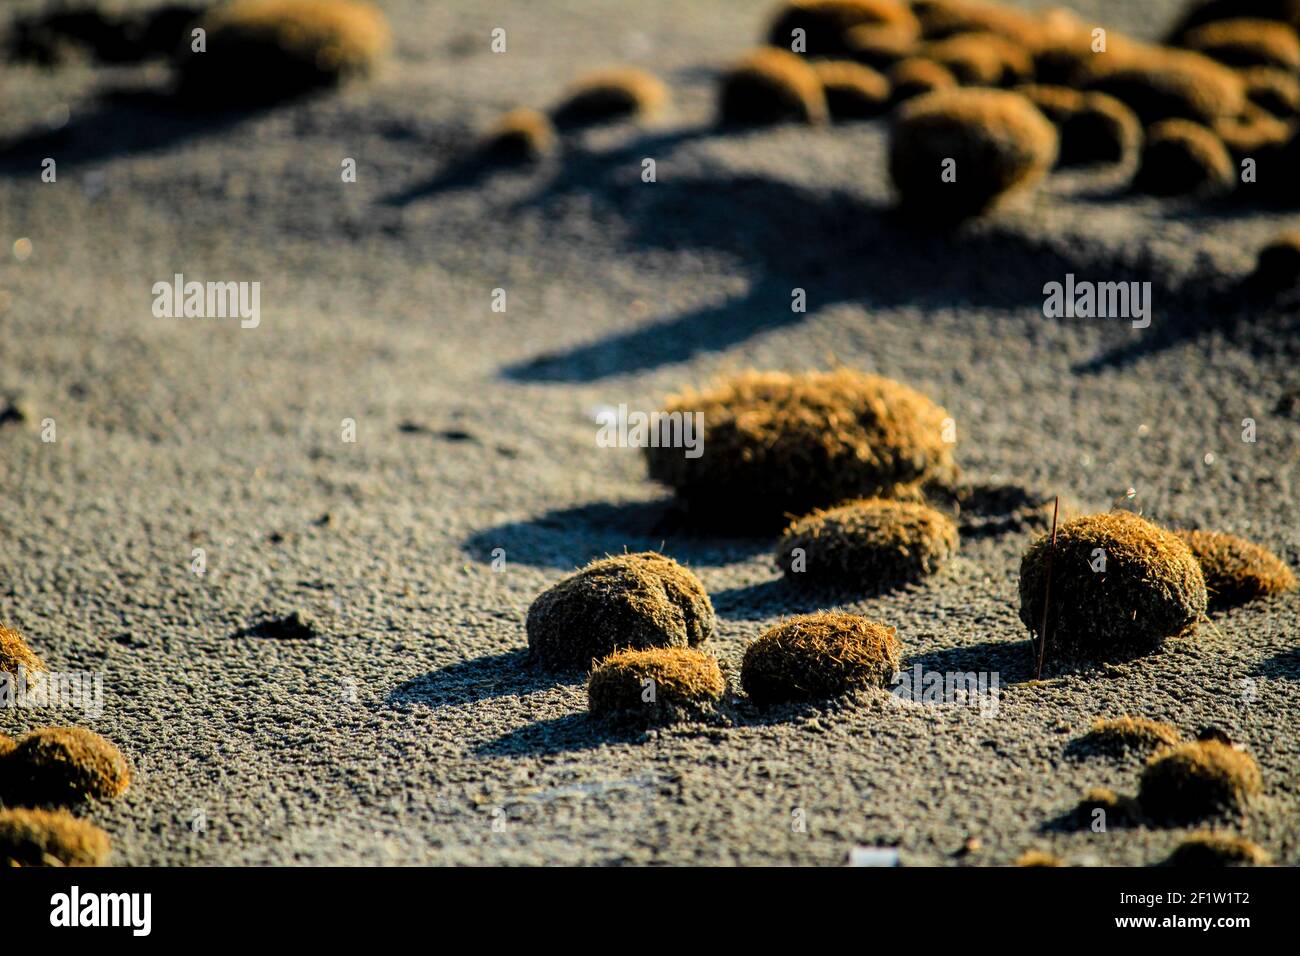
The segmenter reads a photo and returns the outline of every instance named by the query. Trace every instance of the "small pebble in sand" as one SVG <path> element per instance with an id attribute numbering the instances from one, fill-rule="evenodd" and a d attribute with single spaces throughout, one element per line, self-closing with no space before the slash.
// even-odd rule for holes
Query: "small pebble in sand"
<path id="1" fill-rule="evenodd" d="M 1059 526 L 1054 549 L 1050 533 L 1042 535 L 1023 556 L 1020 571 L 1020 618 L 1037 637 L 1043 625 L 1043 604 L 1049 553 L 1053 551 L 1046 655 L 1048 660 L 1122 661 L 1157 650 L 1166 638 L 1192 631 L 1205 612 L 1207 600 L 1204 578 L 1193 553 L 1177 536 L 1132 513 L 1118 511 L 1079 518 Z"/>
<path id="2" fill-rule="evenodd" d="M 1251 841 L 1235 835 L 1201 831 L 1190 835 L 1178 845 L 1165 862 L 1165 866 L 1208 868 L 1271 865 L 1272 860 L 1267 852 Z"/>
<path id="3" fill-rule="evenodd" d="M 20 667 L 29 675 L 46 671 L 46 666 L 30 647 L 20 632 L 16 629 L 0 625 L 0 672 L 17 677 Z"/>
<path id="4" fill-rule="evenodd" d="M 856 26 L 887 26 L 916 35 L 920 30 L 916 18 L 902 0 L 794 0 L 779 7 L 768 33 L 768 42 L 774 47 L 789 51 L 802 52 L 814 57 L 840 57 L 850 53 L 847 35 Z M 796 42 L 801 39 L 802 47 L 796 50 Z"/>
<path id="5" fill-rule="evenodd" d="M 76 818 L 65 810 L 13 809 L 0 809 L 0 866 L 107 866 L 111 853 L 111 841 L 105 832 L 87 821 Z"/>
<path id="6" fill-rule="evenodd" d="M 1233 606 L 1255 599 L 1279 594 L 1296 588 L 1296 576 L 1284 562 L 1268 550 L 1235 535 L 1217 532 L 1188 530 L 1175 532 L 1191 549 L 1201 567 L 1206 583 L 1210 608 L 1217 609 Z"/>
<path id="7" fill-rule="evenodd" d="M 672 647 L 619 651 L 605 658 L 593 670 L 588 681 L 589 712 L 594 716 L 617 716 L 650 723 L 659 723 L 708 715 L 725 695 L 728 685 L 715 658 L 701 651 L 689 648 Z"/>
<path id="8" fill-rule="evenodd" d="M 823 88 L 815 70 L 802 58 L 783 49 L 765 48 L 752 53 L 731 67 L 720 79 L 719 112 L 722 123 L 737 125 L 762 125 L 792 122 L 820 125 L 828 120 L 829 112 Z"/>
<path id="9" fill-rule="evenodd" d="M 817 510 L 794 521 L 785 531 L 776 550 L 775 561 L 791 583 L 812 588 L 838 588 L 867 589 L 921 579 L 938 571 L 958 548 L 958 533 L 955 523 L 946 515 L 924 504 L 877 499 L 851 501 L 825 510 Z"/>
<path id="10" fill-rule="evenodd" d="M 18 738 L 14 750 L 5 757 L 5 771 L 0 785 L 13 802 L 71 804 L 91 798 L 109 801 L 121 795 L 129 786 L 131 775 L 129 764 L 116 746 L 98 734 L 81 727 L 46 727 L 29 732 Z"/>
<path id="11" fill-rule="evenodd" d="M 659 78 L 645 71 L 630 67 L 618 67 L 593 72 L 580 78 L 567 90 L 563 100 L 552 113 L 556 125 L 562 128 L 572 128 L 618 120 L 651 116 L 661 110 L 669 101 L 669 90 Z"/>
<path id="12" fill-rule="evenodd" d="M 900 645 L 894 629 L 861 616 L 837 611 L 823 611 L 793 617 L 771 628 L 748 646 L 743 657 L 741 680 L 744 690 L 755 703 L 766 705 L 786 702 L 824 700 L 869 687 L 885 688 L 899 667 Z"/>
<path id="13" fill-rule="evenodd" d="M 889 172 L 904 210 L 928 219 L 954 220 L 983 214 L 1014 193 L 1033 187 L 1052 167 L 1057 159 L 1058 135 L 1052 123 L 1025 97 L 1007 90 L 959 89 L 937 91 L 908 101 L 894 114 L 889 147 Z"/>
<path id="14" fill-rule="evenodd" d="M 1171 119 L 1156 123 L 1148 129 L 1134 186 L 1139 191 L 1158 196 L 1194 195 L 1201 197 L 1220 195 L 1230 192 L 1235 184 L 1235 169 L 1231 155 L 1223 142 L 1212 130 L 1193 122 L 1179 119 Z"/>
<path id="15" fill-rule="evenodd" d="M 206 50 L 196 53 L 187 42 L 178 65 L 178 94 L 191 104 L 220 107 L 244 107 L 262 105 L 339 84 L 346 79 L 370 73 L 390 46 L 390 29 L 383 13 L 374 5 L 356 0 L 236 0 L 210 10 L 198 24 L 206 31 Z"/>
<path id="16" fill-rule="evenodd" d="M 856 63 L 845 61 L 820 61 L 813 63 L 813 67 L 823 86 L 830 114 L 835 120 L 851 120 L 871 118 L 880 114 L 887 108 L 890 94 L 889 82 L 884 76 L 872 68 Z"/>
<path id="17" fill-rule="evenodd" d="M 779 530 L 789 515 L 799 515 L 846 500 L 870 497 L 916 499 L 922 483 L 952 484 L 958 475 L 953 455 L 955 431 L 949 413 L 916 390 L 889 379 L 848 369 L 826 372 L 790 373 L 747 371 L 722 380 L 702 392 L 687 390 L 666 399 L 666 412 L 701 416 L 703 455 L 687 458 L 680 447 L 645 447 L 650 477 L 672 487 L 702 523 L 731 524 L 753 531 Z"/>
<path id="18" fill-rule="evenodd" d="M 585 668 L 619 650 L 696 646 L 713 635 L 716 625 L 713 606 L 699 579 L 689 570 L 672 559 L 656 552 L 645 552 L 598 559 L 537 596 L 528 612 L 526 628 L 532 661 L 551 670 Z"/>
<path id="19" fill-rule="evenodd" d="M 1221 814 L 1241 812 L 1247 808 L 1250 799 L 1261 791 L 1261 775 L 1257 764 L 1250 755 L 1216 741 L 1195 741 L 1159 752 L 1150 759 L 1141 777 L 1138 799 L 1145 813 L 1153 819 L 1177 823 L 1187 823 Z"/>

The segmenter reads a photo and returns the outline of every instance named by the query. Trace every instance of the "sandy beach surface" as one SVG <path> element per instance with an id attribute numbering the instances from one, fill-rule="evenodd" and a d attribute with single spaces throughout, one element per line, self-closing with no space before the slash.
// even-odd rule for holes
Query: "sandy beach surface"
<path id="1" fill-rule="evenodd" d="M 906 668 L 999 674 L 997 710 L 894 705 L 884 693 L 830 708 L 758 710 L 740 702 L 730 726 L 685 725 L 638 734 L 591 723 L 583 681 L 562 682 L 527 667 L 524 616 L 537 593 L 595 556 L 656 547 L 693 568 L 713 597 L 720 624 L 712 649 L 736 677 L 745 644 L 782 617 L 822 606 L 782 587 L 768 538 L 712 537 L 678 521 L 636 449 L 598 447 L 595 414 L 608 405 L 655 410 L 666 394 L 740 368 L 860 368 L 906 382 L 947 407 L 959 425 L 957 456 L 970 480 L 1103 509 L 1132 486 L 1143 512 L 1162 522 L 1241 533 L 1300 566 L 1300 337 L 1295 310 L 1248 307 L 1229 290 L 1294 213 L 1130 196 L 1113 171 L 1062 174 L 994 218 L 948 233 L 923 232 L 891 211 L 884 122 L 722 133 L 713 126 L 716 71 L 762 37 L 770 4 L 385 0 L 397 50 L 376 78 L 333 94 L 215 122 L 178 113 L 155 95 L 169 81 L 164 65 L 6 68 L 0 134 L 11 146 L 0 160 L 0 393 L 26 414 L 0 425 L 0 616 L 22 630 L 53 669 L 102 674 L 104 712 L 0 709 L 0 733 L 78 722 L 113 739 L 132 760 L 136 780 L 122 800 L 86 812 L 112 835 L 118 864 L 844 864 L 854 845 L 896 847 L 904 865 L 1004 865 L 1037 848 L 1076 864 L 1145 865 L 1162 861 L 1188 829 L 1069 830 L 1060 823 L 1089 786 L 1134 793 L 1142 762 L 1075 756 L 1068 748 L 1095 718 L 1128 714 L 1170 721 L 1186 735 L 1217 726 L 1259 760 L 1265 794 L 1248 816 L 1223 823 L 1286 863 L 1300 860 L 1300 593 L 1235 609 L 1149 658 L 1036 682 L 1017 600 L 1018 561 L 1038 530 L 990 522 L 969 529 L 951 566 L 924 584 L 840 605 L 897 627 Z M 640 64 L 669 81 L 675 104 L 657 121 L 568 135 L 558 155 L 532 170 L 455 173 L 478 132 L 508 108 L 549 105 L 579 72 L 614 63 Z M 1152 282 L 1152 323 L 1043 317 L 1043 285 L 1070 275 L 1096 280 Z M 260 283 L 260 320 L 155 318 L 152 286 L 174 277 Z M 1113 0 L 1076 7 L 1118 30 L 1156 39 L 1180 5 Z M 310 637 L 265 626 L 296 611 L 315 623 Z M 508 53 L 488 49 L 494 27 L 507 29 Z M 57 158 L 57 183 L 40 181 L 45 156 Z M 807 313 L 790 311 L 793 288 L 807 290 Z M 343 159 L 356 159 L 357 182 L 341 182 Z M 655 159 L 657 182 L 641 181 L 643 159 Z"/>

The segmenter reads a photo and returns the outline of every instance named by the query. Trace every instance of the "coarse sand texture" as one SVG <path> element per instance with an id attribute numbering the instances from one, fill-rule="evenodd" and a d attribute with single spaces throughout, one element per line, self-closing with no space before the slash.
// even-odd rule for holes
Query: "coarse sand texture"
<path id="1" fill-rule="evenodd" d="M 108 834 L 90 822 L 79 819 L 64 810 L 11 808 L 0 810 L 0 866 L 105 866 L 111 855 L 111 844 Z"/>
<path id="2" fill-rule="evenodd" d="M 1262 547 L 1234 535 L 1204 531 L 1180 531 L 1176 534 L 1189 546 L 1200 565 L 1205 578 L 1210 607 L 1216 609 L 1240 604 L 1254 599 L 1275 595 L 1296 588 L 1295 574 L 1278 557 Z"/>
<path id="3" fill-rule="evenodd" d="M 593 562 L 540 594 L 529 609 L 526 626 L 532 660 L 546 669 L 587 669 L 593 662 L 619 650 L 697 646 L 715 633 L 715 615 L 710 599 L 695 574 L 672 559 L 652 551 L 606 558 Z"/>
<path id="4" fill-rule="evenodd" d="M 15 749 L 0 763 L 0 788 L 9 802 L 30 803 L 73 804 L 89 799 L 111 800 L 125 792 L 131 781 L 131 771 L 128 763 L 116 746 L 98 734 L 80 727 L 46 727 L 26 733 L 17 739 Z"/>
<path id="5" fill-rule="evenodd" d="M 726 694 L 727 683 L 716 659 L 697 649 L 674 647 L 621 651 L 607 657 L 595 667 L 588 681 L 589 711 L 594 716 L 625 717 L 634 721 L 653 723 L 707 716 Z"/>
<path id="6" fill-rule="evenodd" d="M 1021 621 L 1040 638 L 1050 552 L 1051 573 L 1046 654 L 1048 660 L 1120 661 L 1157 650 L 1166 638 L 1191 630 L 1206 611 L 1207 598 L 1203 574 L 1191 550 L 1175 535 L 1128 511 L 1084 516 L 1059 527 L 1054 550 L 1050 533 L 1039 538 L 1022 558 L 1019 585 Z"/>
<path id="7" fill-rule="evenodd" d="M 20 668 L 30 674 L 46 671 L 45 665 L 29 646 L 21 633 L 15 629 L 0 625 L 0 671 L 16 677 Z"/>
<path id="8" fill-rule="evenodd" d="M 769 629 L 746 648 L 742 663 L 741 682 L 744 690 L 754 702 L 764 705 L 792 702 L 826 700 L 857 690 L 873 687 L 885 688 L 897 671 L 900 659 L 900 645 L 894 629 L 861 616 L 837 611 L 824 611 L 793 617 Z"/>
<path id="9" fill-rule="evenodd" d="M 1150 759 L 1142 775 L 1138 797 L 1145 814 L 1155 820 L 1173 823 L 1187 823 L 1223 814 L 1243 812 L 1261 789 L 1260 770 L 1251 756 L 1219 741 L 1209 740 L 1186 743 L 1158 753 Z"/>
<path id="10" fill-rule="evenodd" d="M 958 219 L 982 214 L 1016 191 L 1028 189 L 1042 179 L 1057 161 L 1058 139 L 1055 127 L 1028 99 L 1015 92 L 985 89 L 940 90 L 908 101 L 894 114 L 889 147 L 889 172 L 904 211 L 930 219 Z"/>
<path id="11" fill-rule="evenodd" d="M 314 89 L 333 86 L 349 78 L 370 73 L 391 45 L 390 28 L 379 8 L 359 0 L 236 0 L 213 9 L 199 24 L 206 32 L 206 49 L 197 53 L 187 46 L 178 66 L 179 94 L 186 101 L 200 106 L 241 107 L 260 105 L 296 96 Z"/>
<path id="12" fill-rule="evenodd" d="M 776 552 L 776 562 L 791 583 L 812 588 L 838 588 L 864 590 L 924 578 L 941 569 L 958 547 L 957 525 L 946 515 L 922 503 L 872 499 L 854 501 L 811 513 L 794 521 L 784 532 Z"/>
<path id="13" fill-rule="evenodd" d="M 756 532 L 775 531 L 788 517 L 858 497 L 915 498 L 918 486 L 928 483 L 951 485 L 958 473 L 952 454 L 955 430 L 947 412 L 918 391 L 889 379 L 844 368 L 833 371 L 796 374 L 750 371 L 728 378 L 701 392 L 687 391 L 667 398 L 668 412 L 703 413 L 703 455 L 687 459 L 679 448 L 645 448 L 651 478 L 672 487 L 703 521 L 738 522 Z"/>
<path id="14" fill-rule="evenodd" d="M 769 47 L 757 50 L 740 60 L 721 76 L 719 91 L 719 116 L 724 124 L 743 126 L 767 125 L 791 122 L 818 125 L 828 121 L 829 111 L 822 85 L 813 67 L 802 58 L 786 50 Z"/>

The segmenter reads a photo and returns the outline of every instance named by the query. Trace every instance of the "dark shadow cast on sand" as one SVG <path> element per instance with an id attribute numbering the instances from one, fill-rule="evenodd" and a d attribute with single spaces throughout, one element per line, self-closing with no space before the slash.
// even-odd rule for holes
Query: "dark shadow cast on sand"
<path id="1" fill-rule="evenodd" d="M 405 682 L 389 693 L 387 700 L 389 706 L 399 708 L 416 704 L 434 707 L 456 706 L 499 697 L 528 694 L 554 687 L 566 680 L 533 667 L 529 664 L 527 650 L 519 650 L 480 657 L 456 663 Z"/>

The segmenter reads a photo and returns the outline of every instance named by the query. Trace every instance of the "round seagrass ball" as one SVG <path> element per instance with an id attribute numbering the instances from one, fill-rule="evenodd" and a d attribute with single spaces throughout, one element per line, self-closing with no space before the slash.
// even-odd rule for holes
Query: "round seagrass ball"
<path id="1" fill-rule="evenodd" d="M 749 645 L 743 657 L 741 679 L 744 690 L 754 702 L 761 705 L 828 699 L 868 687 L 886 687 L 899 667 L 900 645 L 894 629 L 854 614 L 832 611 L 823 611 L 793 617 L 771 628 Z"/>

